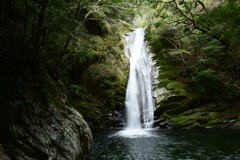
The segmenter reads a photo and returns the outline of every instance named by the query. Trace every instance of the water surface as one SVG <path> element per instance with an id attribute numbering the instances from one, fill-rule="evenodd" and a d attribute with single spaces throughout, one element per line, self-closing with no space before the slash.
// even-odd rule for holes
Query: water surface
<path id="1" fill-rule="evenodd" d="M 94 146 L 92 152 L 86 160 L 240 160 L 240 131 L 224 130 L 158 130 L 148 131 L 149 134 L 142 135 L 138 136 L 120 136 L 119 131 L 113 130 L 108 130 L 95 135 L 94 136 Z"/>

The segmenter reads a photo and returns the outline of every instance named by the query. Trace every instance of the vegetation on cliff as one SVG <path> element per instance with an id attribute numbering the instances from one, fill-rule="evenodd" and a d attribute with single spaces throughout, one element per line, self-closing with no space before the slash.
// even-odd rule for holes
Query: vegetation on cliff
<path id="1" fill-rule="evenodd" d="M 125 7 L 127 4 L 123 1 L 117 1 L 113 2 L 106 0 L 93 1 L 83 0 L 66 1 L 48 0 L 41 1 L 29 0 L 17 1 L 5 0 L 1 2 L 0 50 L 1 96 L 1 106 L 0 110 L 1 126 L 8 128 L 11 121 L 17 121 L 22 110 L 22 106 L 49 107 L 50 101 L 53 101 L 62 91 L 67 97 L 67 103 L 82 112 L 84 116 L 93 128 L 107 125 L 108 114 L 121 106 L 124 98 L 124 88 L 125 84 L 127 63 L 123 55 L 123 45 L 121 38 L 123 34 L 129 31 L 129 24 L 134 7 Z M 56 106 L 60 106 L 58 102 L 54 102 Z"/>
<path id="2" fill-rule="evenodd" d="M 239 24 L 240 6 L 239 1 L 234 0 L 226 1 L 220 1 L 216 0 L 208 1 L 201 1 L 195 0 L 189 1 L 179 0 L 172 0 L 168 1 L 162 1 L 154 5 L 156 8 L 155 16 L 153 16 L 152 22 L 148 28 L 148 32 L 147 39 L 149 40 L 152 51 L 156 54 L 155 58 L 160 68 L 159 82 L 158 87 L 168 89 L 165 93 L 165 99 L 161 100 L 158 105 L 157 114 L 167 122 L 171 123 L 173 127 L 225 127 L 237 125 L 239 120 L 239 98 L 240 94 L 239 85 L 239 61 L 240 31 Z"/>
<path id="3" fill-rule="evenodd" d="M 123 34 L 130 31 L 129 23 L 133 17 L 134 9 L 137 5 L 129 5 L 123 0 L 114 1 L 106 0 L 75 0 L 71 1 L 63 0 L 2 0 L 0 4 L 0 95 L 0 143 L 10 158 L 17 159 L 21 157 L 26 158 L 46 159 L 46 157 L 59 158 L 64 157 L 67 159 L 78 159 L 89 151 L 91 143 L 91 133 L 84 119 L 85 119 L 93 130 L 104 127 L 117 125 L 115 119 L 119 120 L 119 113 L 115 111 L 120 109 L 124 100 L 125 84 L 127 72 L 127 62 L 123 55 L 123 43 L 121 39 Z M 41 145 L 50 145 L 49 150 L 45 150 Z M 77 110 L 83 115 L 83 119 L 73 108 Z M 69 143 L 69 147 L 60 146 L 65 143 Z M 72 134 L 70 138 L 68 134 Z M 70 109 L 74 114 L 69 111 Z"/>

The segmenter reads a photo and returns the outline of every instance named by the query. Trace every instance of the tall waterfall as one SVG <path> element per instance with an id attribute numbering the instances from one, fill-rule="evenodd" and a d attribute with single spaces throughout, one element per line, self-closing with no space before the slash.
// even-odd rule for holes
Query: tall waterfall
<path id="1" fill-rule="evenodd" d="M 146 44 L 144 40 L 145 34 L 145 28 L 136 28 L 133 32 L 129 33 L 125 40 L 127 43 L 125 47 L 125 53 L 130 61 L 130 70 L 127 88 L 125 105 L 126 107 L 127 123 L 126 130 L 139 130 L 148 129 L 152 128 L 154 119 L 154 109 L 155 107 L 153 102 L 152 89 L 152 79 L 151 75 L 152 63 L 152 59 L 149 55 L 149 52 Z"/>

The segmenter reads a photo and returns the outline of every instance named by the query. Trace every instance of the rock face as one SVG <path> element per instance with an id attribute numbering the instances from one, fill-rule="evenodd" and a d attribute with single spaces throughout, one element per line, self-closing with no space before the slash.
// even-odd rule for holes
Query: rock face
<path id="1" fill-rule="evenodd" d="M 19 160 L 78 160 L 83 159 L 85 154 L 89 152 L 91 148 L 92 139 L 92 135 L 90 130 L 87 124 L 80 114 L 75 110 L 66 106 L 61 108 L 51 107 L 47 110 L 43 111 L 42 109 L 33 108 L 25 110 L 21 122 L 17 125 L 12 127 L 11 136 L 7 135 L 5 139 L 3 137 L 3 141 L 2 148 L 0 145 L 0 159 L 6 160 L 10 159 Z"/>
<path id="2" fill-rule="evenodd" d="M 3 160 L 10 160 L 10 159 L 5 152 L 2 146 L 0 144 L 0 159 Z"/>

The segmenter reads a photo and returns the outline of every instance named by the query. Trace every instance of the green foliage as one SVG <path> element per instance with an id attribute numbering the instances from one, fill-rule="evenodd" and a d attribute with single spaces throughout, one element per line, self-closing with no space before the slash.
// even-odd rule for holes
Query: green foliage
<path id="1" fill-rule="evenodd" d="M 53 105 L 60 107 L 64 105 L 71 105 L 81 111 L 86 119 L 93 124 L 92 127 L 102 126 L 106 125 L 109 117 L 108 114 L 114 110 L 122 108 L 122 104 L 124 96 L 126 74 L 125 69 L 126 63 L 123 57 L 123 44 L 121 41 L 123 33 L 129 32 L 129 25 L 140 4 L 136 4 L 131 1 L 121 0 L 116 1 L 104 0 L 75 0 L 71 1 L 63 0 L 48 0 L 44 1 L 26 0 L 16 1 L 4 0 L 1 2 L 0 13 L 0 81 L 1 94 L 0 103 L 2 107 L 0 109 L 0 116 L 1 126 L 7 126 L 6 123 L 10 118 L 12 123 L 18 122 L 24 107 L 36 107 L 47 108 Z"/>
<path id="2" fill-rule="evenodd" d="M 0 99 L 4 105 L 1 110 L 0 119 L 4 119 L 4 113 L 9 115 L 8 108 L 11 113 L 24 105 L 45 106 L 40 104 L 35 105 L 34 101 L 40 101 L 46 104 L 62 105 L 55 97 L 62 97 L 60 93 L 67 93 L 69 103 L 77 108 L 96 125 L 100 125 L 102 121 L 106 122 L 108 112 L 122 107 L 124 95 L 126 71 L 126 62 L 122 56 L 123 46 L 120 36 L 130 30 L 130 24 L 147 27 L 147 33 L 146 37 L 155 55 L 154 59 L 160 67 L 160 82 L 159 87 L 166 87 L 174 96 L 167 94 L 168 101 L 175 100 L 173 104 L 167 105 L 173 108 L 168 113 L 176 113 L 181 112 L 187 108 L 193 98 L 188 93 L 197 94 L 200 104 L 206 101 L 237 100 L 240 94 L 239 85 L 240 71 L 239 67 L 240 63 L 240 6 L 237 0 L 226 1 L 218 6 L 211 7 L 206 5 L 206 1 L 196 1 L 170 0 L 165 3 L 158 1 L 151 1 L 119 0 L 115 1 L 105 0 L 75 0 L 71 1 L 61 0 L 50 0 L 46 1 L 24 0 L 18 1 L 4 0 L 0 9 L 0 64 L 1 84 L 6 85 L 1 88 L 2 95 Z M 176 103 L 177 99 L 182 103 Z M 199 126 L 197 121 L 195 126 Z"/>
<path id="3" fill-rule="evenodd" d="M 220 77 L 216 75 L 216 72 L 212 70 L 208 69 L 209 70 L 205 70 L 195 73 L 192 77 L 192 81 L 196 88 L 196 90 L 203 99 L 208 99 L 206 100 L 213 98 L 221 99 L 222 98 L 222 94 L 224 91 L 224 86 Z"/>
<path id="4" fill-rule="evenodd" d="M 240 17 L 238 16 L 240 13 L 240 7 L 239 2 L 235 1 L 237 0 L 231 0 L 233 1 L 228 1 L 228 2 L 215 9 L 211 12 L 210 12 L 205 16 L 203 18 L 207 16 L 210 17 L 211 17 L 211 22 L 216 26 L 212 26 L 212 30 L 215 32 L 220 32 L 221 34 L 221 38 L 224 39 L 230 40 L 232 43 L 239 44 L 240 42 L 240 37 L 239 39 L 240 31 Z"/>
<path id="5" fill-rule="evenodd" d="M 159 116 L 175 127 L 183 127 L 187 128 L 196 127 L 202 127 L 216 125 L 223 123 L 218 112 L 223 114 L 230 112 L 232 107 L 236 106 L 239 102 L 240 93 L 239 78 L 240 53 L 239 46 L 240 48 L 239 16 L 240 6 L 239 1 L 225 1 L 221 3 L 215 3 L 212 1 L 190 1 L 171 0 L 162 2 L 156 2 L 156 13 L 147 29 L 147 33 L 146 37 L 151 47 L 151 51 L 155 53 L 154 59 L 156 60 L 159 67 L 159 88 L 165 88 L 167 91 L 162 94 L 159 99 L 158 108 L 156 112 Z"/>
<path id="6" fill-rule="evenodd" d="M 202 52 L 206 54 L 204 55 L 214 55 L 219 54 L 222 50 L 222 49 L 226 47 L 217 45 L 212 44 L 214 45 L 209 45 L 201 47 Z"/>

